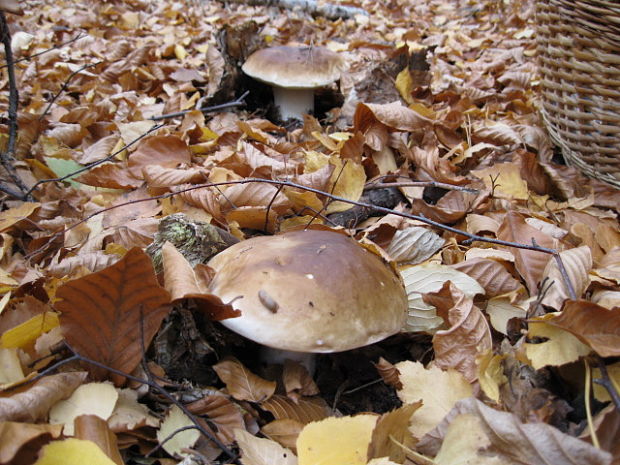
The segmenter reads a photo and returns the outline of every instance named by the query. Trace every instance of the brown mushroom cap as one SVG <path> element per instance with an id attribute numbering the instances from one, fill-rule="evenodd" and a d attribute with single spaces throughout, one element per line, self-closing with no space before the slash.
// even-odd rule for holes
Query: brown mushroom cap
<path id="1" fill-rule="evenodd" d="M 306 89 L 326 86 L 339 79 L 343 67 L 344 61 L 340 55 L 324 47 L 312 46 L 277 46 L 256 51 L 248 58 L 242 67 L 243 72 L 257 80 L 276 86 L 294 89 Z"/>
<path id="2" fill-rule="evenodd" d="M 258 343 L 278 349 L 303 352 L 332 352 L 343 351 L 371 344 L 398 332 L 405 321 L 407 306 L 407 296 L 398 275 L 377 256 L 343 234 L 322 230 L 291 231 L 277 236 L 257 237 L 235 244 L 217 255 L 207 264 L 217 272 L 211 283 L 211 292 L 241 311 L 242 316 L 221 321 L 230 329 Z"/>

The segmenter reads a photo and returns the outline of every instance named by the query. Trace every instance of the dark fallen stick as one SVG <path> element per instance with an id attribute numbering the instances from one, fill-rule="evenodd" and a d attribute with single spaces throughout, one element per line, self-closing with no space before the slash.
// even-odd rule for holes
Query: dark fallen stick
<path id="1" fill-rule="evenodd" d="M 245 105 L 244 99 L 249 95 L 249 91 L 245 91 L 240 97 L 230 102 L 227 102 L 222 104 L 205 107 L 197 109 L 204 113 L 217 111 L 228 108 Z M 182 116 L 196 109 L 189 109 L 181 111 L 157 116 L 150 117 L 149 120 L 155 121 L 159 121 L 164 119 Z"/>
<path id="2" fill-rule="evenodd" d="M 282 8 L 291 9 L 299 8 L 303 11 L 315 16 L 322 16 L 331 19 L 344 19 L 351 18 L 357 15 L 369 16 L 368 12 L 361 8 L 334 4 L 326 3 L 320 3 L 315 0 L 229 0 L 229 3 L 235 3 L 252 5 L 275 6 Z"/>
<path id="3" fill-rule="evenodd" d="M 354 228 L 360 223 L 373 216 L 382 216 L 386 214 L 379 210 L 365 206 L 357 206 L 357 205 L 345 211 L 334 213 L 327 216 L 331 224 L 348 228 Z M 381 188 L 373 187 L 373 189 L 364 192 L 359 201 L 363 203 L 384 208 L 392 209 L 401 202 L 407 201 L 397 188 L 393 187 Z"/>

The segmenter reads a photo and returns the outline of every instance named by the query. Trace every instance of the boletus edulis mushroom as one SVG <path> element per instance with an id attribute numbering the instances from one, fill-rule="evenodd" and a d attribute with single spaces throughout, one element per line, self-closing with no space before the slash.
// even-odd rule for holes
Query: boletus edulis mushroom
<path id="1" fill-rule="evenodd" d="M 212 258 L 207 264 L 216 271 L 210 286 L 211 292 L 241 312 L 241 316 L 221 321 L 226 327 L 264 346 L 288 352 L 281 359 L 305 360 L 301 354 L 345 351 L 374 343 L 398 332 L 404 324 L 407 310 L 407 296 L 398 274 L 379 257 L 345 235 L 334 231 L 309 229 L 289 232 L 274 236 L 255 237 L 235 244 Z"/>
<path id="2" fill-rule="evenodd" d="M 279 108 L 281 120 L 295 119 L 303 121 L 303 114 L 312 112 L 314 108 L 314 90 L 328 85 L 339 79 L 344 66 L 344 60 L 340 55 L 326 48 L 317 46 L 297 46 L 285 45 L 271 47 L 259 50 L 250 55 L 242 67 L 243 72 L 257 80 L 270 85 L 273 89 L 275 105 Z"/>

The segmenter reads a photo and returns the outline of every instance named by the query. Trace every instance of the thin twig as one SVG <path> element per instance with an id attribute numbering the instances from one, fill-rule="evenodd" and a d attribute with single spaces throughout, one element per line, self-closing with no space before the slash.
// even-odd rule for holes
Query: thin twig
<path id="1" fill-rule="evenodd" d="M 217 111 L 228 108 L 245 105 L 244 99 L 249 95 L 249 91 L 245 91 L 241 96 L 236 99 L 232 101 L 217 105 L 210 106 L 197 109 L 189 109 L 177 112 L 156 116 L 149 118 L 149 120 L 156 121 L 185 115 L 186 114 L 195 110 L 198 110 L 204 113 Z"/>
<path id="2" fill-rule="evenodd" d="M 196 429 L 197 430 L 199 429 L 194 425 L 187 426 L 181 427 L 177 429 L 168 435 L 165 439 L 160 441 L 155 447 L 145 454 L 145 457 L 149 457 L 153 454 L 158 450 L 163 447 L 165 443 L 172 439 L 176 435 L 184 431 Z"/>
<path id="3" fill-rule="evenodd" d="M 449 190 L 453 190 L 476 194 L 481 192 L 477 189 L 453 185 L 450 184 L 432 181 L 411 181 L 409 182 L 371 183 L 364 186 L 364 190 L 372 190 L 385 188 L 416 187 L 435 187 Z"/>
<path id="4" fill-rule="evenodd" d="M 387 214 L 391 214 L 412 220 L 416 220 L 437 228 L 466 237 L 470 241 L 477 241 L 509 247 L 540 252 L 551 255 L 558 255 L 557 259 L 561 260 L 557 250 L 536 245 L 518 243 L 480 236 L 435 221 L 423 216 L 402 212 L 387 208 L 345 198 L 314 188 L 288 181 L 253 178 L 202 184 L 156 196 L 129 201 L 101 209 L 89 215 L 65 229 L 52 235 L 48 242 L 56 239 L 58 235 L 63 235 L 72 229 L 98 215 L 116 208 L 154 200 L 161 200 L 173 197 L 176 195 L 200 189 L 226 185 L 245 184 L 257 182 L 303 190 L 327 197 L 334 201 L 339 201 L 360 207 L 369 208 Z M 570 281 L 565 273 L 562 273 L 563 280 L 570 286 Z M 29 255 L 36 254 L 36 250 Z"/>
<path id="5" fill-rule="evenodd" d="M 86 35 L 79 33 L 77 36 L 67 41 L 51 47 L 42 51 L 35 53 L 31 55 L 25 56 L 13 62 L 15 64 L 25 61 L 32 60 L 34 58 L 50 52 L 53 50 L 61 48 L 70 44 L 80 39 Z M 0 70 L 8 66 L 9 65 L 0 65 Z"/>
<path id="6" fill-rule="evenodd" d="M 39 120 L 43 119 L 47 114 L 50 110 L 52 106 L 59 97 L 68 87 L 71 81 L 74 77 L 85 69 L 99 65 L 103 61 L 99 61 L 94 63 L 84 65 L 70 74 L 63 84 L 61 88 L 53 97 L 43 112 L 39 117 Z"/>
<path id="7" fill-rule="evenodd" d="M 77 175 L 103 163 L 109 161 L 148 135 L 163 127 L 166 124 L 160 123 L 161 124 L 156 124 L 148 130 L 128 143 L 124 146 L 108 156 L 102 159 L 89 164 L 78 170 L 60 177 L 40 180 L 35 183 L 32 188 L 28 191 L 27 195 L 29 195 L 41 184 L 53 182 L 60 182 Z"/>
<path id="8" fill-rule="evenodd" d="M 604 387 L 608 392 L 615 406 L 616 410 L 620 411 L 620 394 L 617 389 L 610 377 L 603 359 L 601 357 L 597 357 L 597 365 L 599 369 L 601 374 L 601 378 L 595 379 L 592 381 Z"/>
<path id="9" fill-rule="evenodd" d="M 8 75 L 9 91 L 8 123 L 9 135 L 7 147 L 7 151 L 0 154 L 0 161 L 6 170 L 12 181 L 19 189 L 23 193 L 27 192 L 28 188 L 21 179 L 12 163 L 15 159 L 15 151 L 17 139 L 18 124 L 17 111 L 19 100 L 19 93 L 17 88 L 13 58 L 10 33 L 4 12 L 0 10 L 0 33 L 5 52 L 7 71 Z M 27 198 L 27 195 L 21 195 L 22 199 Z"/>
<path id="10" fill-rule="evenodd" d="M 278 186 L 277 190 L 271 199 L 267 207 L 265 217 L 265 222 L 264 229 L 267 233 L 268 230 L 269 220 L 269 213 L 273 204 L 275 200 L 282 190 L 284 186 Z"/>

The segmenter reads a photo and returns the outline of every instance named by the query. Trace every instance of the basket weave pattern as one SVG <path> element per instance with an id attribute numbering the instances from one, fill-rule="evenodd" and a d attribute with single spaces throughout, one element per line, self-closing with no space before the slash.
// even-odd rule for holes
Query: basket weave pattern
<path id="1" fill-rule="evenodd" d="M 542 90 L 542 114 L 548 130 L 554 142 L 560 146 L 567 162 L 577 167 L 586 174 L 620 187 L 620 2 L 605 0 L 539 0 L 537 4 L 537 41 Z"/>

